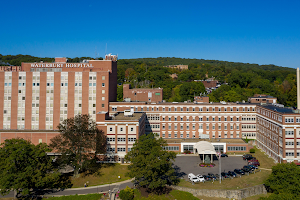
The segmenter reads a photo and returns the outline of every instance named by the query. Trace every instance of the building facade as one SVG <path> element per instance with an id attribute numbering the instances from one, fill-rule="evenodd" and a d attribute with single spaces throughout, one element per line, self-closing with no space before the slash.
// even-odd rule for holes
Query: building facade
<path id="1" fill-rule="evenodd" d="M 130 89 L 130 85 L 124 85 L 124 99 L 130 99 L 129 102 L 116 102 L 117 82 L 117 57 L 113 55 L 107 55 L 105 60 L 91 60 L 80 63 L 69 63 L 66 58 L 56 58 L 55 63 L 22 63 L 22 66 L 14 67 L 1 67 L 0 74 L 0 122 L 0 140 L 2 144 L 5 139 L 20 137 L 31 141 L 35 144 L 43 142 L 50 143 L 51 138 L 58 134 L 57 125 L 65 119 L 73 117 L 78 114 L 88 114 L 95 120 L 98 127 L 103 130 L 107 137 L 107 154 L 109 159 L 122 159 L 127 152 L 132 148 L 134 142 L 143 134 L 152 132 L 168 141 L 167 150 L 181 152 L 185 150 L 194 151 L 193 146 L 197 142 L 203 140 L 212 142 L 217 150 L 225 152 L 248 152 L 249 146 L 240 139 L 256 139 L 258 146 L 277 162 L 300 162 L 300 114 L 295 110 L 276 104 L 276 97 L 254 97 L 249 103 L 209 102 L 208 97 L 196 97 L 194 102 L 163 102 L 163 88 L 149 89 Z"/>

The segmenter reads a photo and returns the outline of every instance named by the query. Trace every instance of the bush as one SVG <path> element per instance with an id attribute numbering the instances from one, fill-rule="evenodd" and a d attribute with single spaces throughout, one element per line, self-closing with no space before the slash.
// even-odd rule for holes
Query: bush
<path id="1" fill-rule="evenodd" d="M 188 150 L 185 150 L 184 152 L 185 154 L 189 154 L 192 153 Z"/>
<path id="2" fill-rule="evenodd" d="M 250 153 L 255 153 L 255 149 L 253 148 L 251 148 L 250 151 Z"/>
<path id="3" fill-rule="evenodd" d="M 127 185 L 125 189 L 120 191 L 119 197 L 123 200 L 132 200 L 134 197 L 134 190 L 130 188 L 129 188 Z"/>

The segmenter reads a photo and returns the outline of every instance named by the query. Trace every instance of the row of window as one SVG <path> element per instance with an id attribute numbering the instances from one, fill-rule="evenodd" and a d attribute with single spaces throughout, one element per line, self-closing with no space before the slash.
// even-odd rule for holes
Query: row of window
<path id="1" fill-rule="evenodd" d="M 177 146 L 166 146 L 162 148 L 166 149 L 164 150 L 175 151 L 179 151 L 179 147 Z"/>
<path id="2" fill-rule="evenodd" d="M 240 146 L 228 146 L 227 149 L 229 151 L 246 151 L 246 147 Z"/>
<path id="3" fill-rule="evenodd" d="M 113 128 L 111 126 L 109 130 L 111 133 L 113 130 Z M 133 132 L 134 130 L 133 126 L 132 128 L 131 126 L 130 131 Z M 124 130 L 123 127 L 119 127 L 121 128 L 118 130 L 123 131 Z M 92 104 L 94 105 L 96 104 Z M 94 107 L 96 106 L 92 106 Z"/>
<path id="4" fill-rule="evenodd" d="M 243 111 L 247 110 L 249 113 L 251 109 L 250 108 L 244 109 L 246 108 L 242 108 L 241 110 L 238 108 L 236 108 L 236 111 Z M 173 110 L 173 111 L 184 111 L 184 109 L 183 108 L 177 109 L 176 106 Z M 151 106 L 151 111 L 159 111 L 159 109 L 157 106 L 156 108 L 152 107 Z M 165 109 L 163 106 L 162 111 L 172 111 L 172 110 L 171 108 Z M 198 108 L 198 111 L 202 112 L 205 109 L 201 108 Z M 113 107 L 112 109 L 113 111 L 117 111 L 117 107 Z M 147 106 L 146 111 L 150 111 L 150 108 L 148 107 Z M 208 108 L 206 108 L 206 111 L 208 112 L 211 110 Z M 185 111 L 190 111 L 189 107 L 188 109 L 187 107 Z M 141 111 L 144 111 L 144 109 L 145 108 L 141 107 Z M 214 112 L 215 112 L 215 108 L 210 109 Z M 194 108 L 192 108 L 192 111 L 196 111 L 196 109 Z M 233 112 L 233 108 L 230 108 L 230 111 Z M 227 110 L 227 108 L 224 108 L 225 113 Z M 218 111 L 221 112 L 221 108 L 219 108 Z M 252 108 L 252 111 L 255 111 L 255 108 Z M 135 110 L 138 111 L 138 109 L 136 106 Z"/>
<path id="5" fill-rule="evenodd" d="M 286 152 L 286 156 L 294 156 L 294 152 Z M 300 156 L 300 153 L 298 152 L 297 151 L 297 156 Z"/>
<path id="6" fill-rule="evenodd" d="M 170 117 L 168 117 L 168 121 L 172 121 L 172 118 Z M 199 117 L 199 121 L 203 121 L 203 118 L 201 117 Z M 212 121 L 216 121 L 214 116 L 213 118 L 212 116 Z M 177 117 L 174 117 L 174 121 L 177 121 Z M 210 121 L 208 116 L 206 119 L 206 121 Z M 222 121 L 220 116 L 218 119 L 218 121 Z M 224 117 L 224 121 L 227 121 L 227 117 Z M 233 121 L 233 117 L 230 117 L 230 121 Z M 184 121 L 182 117 L 181 116 L 180 121 Z M 189 119 L 187 116 L 186 121 L 189 121 Z M 164 116 L 162 120 L 165 121 L 165 117 Z M 239 121 L 239 118 L 236 118 L 236 121 Z M 193 118 L 193 121 L 195 121 L 195 118 Z"/>
<path id="7" fill-rule="evenodd" d="M 203 125 L 201 123 L 199 126 L 199 129 L 203 129 Z M 189 125 L 186 125 L 186 130 L 189 130 L 190 129 Z M 171 130 L 172 128 L 172 126 L 170 125 L 168 125 L 168 129 Z M 219 131 L 220 129 L 221 131 L 222 127 L 220 124 L 218 127 Z M 177 125 L 174 125 L 174 130 L 177 130 Z M 181 130 L 183 130 L 184 127 L 181 124 L 180 129 Z M 231 124 L 230 129 L 231 130 L 233 130 L 234 127 Z M 165 130 L 165 125 L 162 125 L 162 129 Z M 195 125 L 193 125 L 192 128 L 192 130 L 195 130 Z M 212 125 L 212 129 L 215 130 L 215 125 Z M 224 129 L 227 130 L 227 125 L 224 125 Z M 207 131 L 209 129 L 209 125 L 207 125 L 206 128 Z M 239 126 L 237 124 L 236 129 L 239 130 Z"/>

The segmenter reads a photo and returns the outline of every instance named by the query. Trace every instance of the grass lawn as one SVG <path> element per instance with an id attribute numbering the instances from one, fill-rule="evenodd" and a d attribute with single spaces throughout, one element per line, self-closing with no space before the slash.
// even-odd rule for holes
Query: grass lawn
<path id="1" fill-rule="evenodd" d="M 118 182 L 130 179 L 130 178 L 125 176 L 126 172 L 128 172 L 128 165 L 123 165 L 117 164 L 111 165 L 113 164 L 105 164 L 97 173 L 90 175 L 80 174 L 80 176 L 75 178 L 72 177 L 73 188 L 84 187 L 84 183 L 88 182 L 88 186 L 91 186 L 100 185 Z M 118 176 L 122 177 L 119 180 Z"/>
<path id="2" fill-rule="evenodd" d="M 79 195 L 75 194 L 77 195 L 64 196 L 58 197 L 54 197 L 46 198 L 49 200 L 98 200 L 104 195 L 102 194 L 91 194 L 83 195 Z"/>
<path id="3" fill-rule="evenodd" d="M 248 175 L 250 176 L 244 175 L 240 178 L 228 179 L 223 180 L 221 184 L 220 185 L 219 181 L 202 183 L 198 183 L 194 185 L 187 181 L 183 180 L 179 183 L 179 186 L 192 188 L 197 189 L 239 189 L 253 186 L 261 184 L 265 183 L 264 182 L 268 177 L 271 173 L 271 167 L 275 165 L 274 160 L 270 158 L 258 149 L 255 146 L 256 153 L 252 155 L 255 156 L 259 161 L 261 165 L 260 168 L 264 168 L 260 170 L 262 171 L 261 172 L 257 172 L 253 174 Z"/>
<path id="4" fill-rule="evenodd" d="M 199 199 L 195 197 L 190 193 L 177 190 L 172 190 L 169 194 L 159 195 L 155 195 L 151 194 L 147 197 L 143 197 L 141 196 L 141 192 L 139 190 L 135 189 L 134 191 L 135 195 L 134 200 L 175 200 L 173 199 L 182 200 L 199 200 Z"/>

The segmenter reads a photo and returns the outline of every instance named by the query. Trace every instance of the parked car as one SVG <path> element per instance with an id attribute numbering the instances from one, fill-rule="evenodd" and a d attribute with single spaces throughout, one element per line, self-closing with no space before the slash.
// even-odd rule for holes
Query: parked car
<path id="1" fill-rule="evenodd" d="M 258 162 L 250 162 L 248 163 L 249 165 L 260 166 L 260 163 Z"/>
<path id="2" fill-rule="evenodd" d="M 236 173 L 232 171 L 228 171 L 228 174 L 233 177 L 236 177 L 238 175 Z"/>
<path id="3" fill-rule="evenodd" d="M 228 155 L 223 153 L 222 155 L 221 153 L 221 157 L 228 157 Z"/>
<path id="4" fill-rule="evenodd" d="M 258 160 L 253 158 L 251 159 L 249 159 L 248 162 L 255 161 L 253 162 L 258 162 Z"/>
<path id="5" fill-rule="evenodd" d="M 253 165 L 247 165 L 253 169 L 253 170 L 258 169 L 258 167 Z"/>
<path id="6" fill-rule="evenodd" d="M 243 170 L 239 169 L 235 169 L 234 172 L 241 175 L 244 175 L 245 173 Z"/>
<path id="7" fill-rule="evenodd" d="M 217 180 L 217 177 L 212 173 L 208 173 L 208 175 L 211 179 L 216 180 Z"/>
<path id="8" fill-rule="evenodd" d="M 230 178 L 230 175 L 228 173 L 223 172 L 222 171 L 221 176 L 225 178 Z"/>
<path id="9" fill-rule="evenodd" d="M 242 156 L 243 158 L 248 157 L 253 155 L 250 154 L 245 154 Z"/>
<path id="10" fill-rule="evenodd" d="M 206 178 L 205 180 L 205 177 L 199 174 L 196 176 L 199 180 L 199 182 L 205 182 Z"/>
<path id="11" fill-rule="evenodd" d="M 245 160 L 249 160 L 253 159 L 253 156 L 249 154 L 245 154 L 247 155 L 243 156 L 244 161 Z"/>
<path id="12" fill-rule="evenodd" d="M 195 183 L 198 182 L 200 182 L 200 179 L 192 173 L 188 174 L 188 176 L 189 180 Z"/>
<path id="13" fill-rule="evenodd" d="M 245 166 L 241 169 L 245 172 L 249 172 L 253 170 L 249 167 L 247 166 Z"/>

